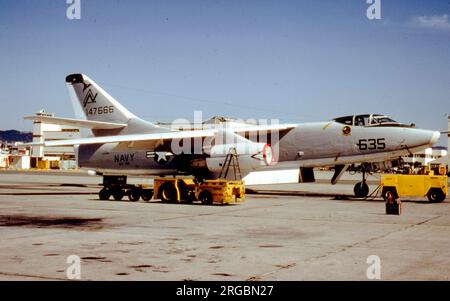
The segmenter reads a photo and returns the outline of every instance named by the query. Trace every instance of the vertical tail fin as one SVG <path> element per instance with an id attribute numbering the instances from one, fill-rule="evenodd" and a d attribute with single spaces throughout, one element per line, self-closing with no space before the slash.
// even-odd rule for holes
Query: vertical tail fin
<path id="1" fill-rule="evenodd" d="M 80 107 L 84 117 L 88 120 L 123 123 L 127 123 L 131 119 L 137 117 L 130 112 L 86 75 L 82 74 L 71 74 L 66 77 L 66 82 L 72 97 L 75 96 L 73 101 L 78 102 L 79 106 L 76 111 L 80 115 Z"/>
<path id="2" fill-rule="evenodd" d="M 151 133 L 152 132 L 167 132 L 171 130 L 160 127 L 150 122 L 145 121 L 137 117 L 129 111 L 85 74 L 71 74 L 66 77 L 66 81 L 74 108 L 75 113 L 77 118 L 95 121 L 118 123 L 126 124 L 128 125 L 119 132 L 115 131 L 92 131 L 95 136 L 118 134 Z"/>

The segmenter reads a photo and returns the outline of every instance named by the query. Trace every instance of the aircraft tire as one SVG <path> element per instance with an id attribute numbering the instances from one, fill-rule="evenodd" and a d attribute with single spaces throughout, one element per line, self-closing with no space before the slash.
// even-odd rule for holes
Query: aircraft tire
<path id="1" fill-rule="evenodd" d="M 109 200 L 110 196 L 111 196 L 111 192 L 110 189 L 106 188 L 102 188 L 99 193 L 99 199 L 102 200 Z"/>
<path id="2" fill-rule="evenodd" d="M 354 187 L 354 191 L 355 197 L 360 198 L 364 198 L 368 196 L 369 192 L 369 188 L 367 184 L 362 182 L 358 182 Z"/>

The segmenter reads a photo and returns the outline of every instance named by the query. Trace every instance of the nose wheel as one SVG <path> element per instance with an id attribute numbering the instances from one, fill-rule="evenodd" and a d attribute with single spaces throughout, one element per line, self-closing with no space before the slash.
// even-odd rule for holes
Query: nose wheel
<path id="1" fill-rule="evenodd" d="M 362 171 L 363 177 L 362 182 L 357 183 L 354 187 L 354 194 L 356 198 L 364 198 L 368 196 L 369 192 L 369 187 L 366 182 L 366 173 L 364 169 Z"/>
<path id="2" fill-rule="evenodd" d="M 354 188 L 354 193 L 356 198 L 364 198 L 368 196 L 369 192 L 369 188 L 366 182 L 364 181 L 365 182 L 360 182 L 355 185 Z"/>

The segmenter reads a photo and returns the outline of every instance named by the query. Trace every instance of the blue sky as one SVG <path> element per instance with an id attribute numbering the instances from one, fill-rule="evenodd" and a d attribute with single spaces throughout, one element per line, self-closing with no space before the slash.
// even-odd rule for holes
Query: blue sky
<path id="1" fill-rule="evenodd" d="M 193 119 L 193 110 L 202 110 L 205 118 L 215 115 L 222 115 L 243 118 L 277 118 L 287 122 L 327 120 L 340 115 L 373 112 L 385 113 L 402 122 L 413 122 L 424 128 L 443 130 L 447 127 L 447 115 L 450 111 L 450 1 L 381 0 L 382 19 L 370 21 L 366 16 L 366 0 L 292 1 L 237 0 L 131 1 L 81 0 L 81 20 L 68 20 L 66 16 L 67 0 L 0 0 L 0 104 L 0 129 L 31 130 L 31 123 L 21 118 L 43 108 L 60 116 L 74 117 L 64 79 L 67 74 L 77 72 L 87 74 L 134 113 L 148 120 L 169 121 L 178 118 Z M 439 144 L 447 144 L 442 138 Z"/>

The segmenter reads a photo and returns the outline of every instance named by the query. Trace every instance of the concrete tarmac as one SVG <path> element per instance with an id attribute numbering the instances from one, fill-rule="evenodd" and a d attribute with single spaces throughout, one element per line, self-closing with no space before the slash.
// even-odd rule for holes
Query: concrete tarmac
<path id="1" fill-rule="evenodd" d="M 430 204 L 423 198 L 403 199 L 403 214 L 399 216 L 385 216 L 385 205 L 381 198 L 358 200 L 351 197 L 353 186 L 349 183 L 332 186 L 327 183 L 254 186 L 257 194 L 248 194 L 245 204 L 229 206 L 218 206 L 163 204 L 156 200 L 149 202 L 99 201 L 97 195 L 101 178 L 67 173 L 15 173 L 2 171 L 0 177 L 0 280 L 66 280 L 67 256 L 74 255 L 81 257 L 81 279 L 88 280 L 367 280 L 368 260 L 369 255 L 378 255 L 381 261 L 381 280 L 450 280 L 450 199 L 440 204 Z"/>

